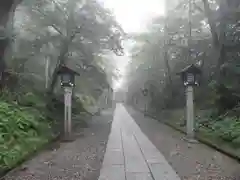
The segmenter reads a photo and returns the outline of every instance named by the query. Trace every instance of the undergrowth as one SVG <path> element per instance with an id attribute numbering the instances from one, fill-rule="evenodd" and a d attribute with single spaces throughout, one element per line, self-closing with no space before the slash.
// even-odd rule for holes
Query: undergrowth
<path id="1" fill-rule="evenodd" d="M 50 122 L 46 120 L 44 116 L 40 112 L 36 110 L 31 111 L 27 108 L 20 107 L 10 103 L 6 102 L 0 102 L 0 162 L 0 169 L 7 169 L 12 167 L 22 160 L 25 156 L 34 151 L 40 146 L 47 142 L 51 134 L 51 130 Z"/>
<path id="2" fill-rule="evenodd" d="M 214 137 L 215 138 L 219 138 L 220 140 L 225 142 L 229 144 L 233 147 L 236 148 L 240 148 L 240 118 L 236 116 L 217 116 L 213 115 L 209 114 L 211 115 L 206 115 L 203 117 L 199 119 L 200 118 L 197 119 L 198 125 L 198 130 L 201 132 L 205 133 Z"/>
<path id="3" fill-rule="evenodd" d="M 37 92 L 32 90 L 25 92 L 24 91 L 12 92 L 8 89 L 4 89 L 6 90 L 1 91 L 0 100 L 0 173 L 8 169 L 15 167 L 18 163 L 22 161 L 29 155 L 46 143 L 52 138 L 52 128 L 53 122 L 47 117 L 44 109 L 46 105 L 45 100 L 43 94 Z"/>
<path id="4" fill-rule="evenodd" d="M 63 117 L 63 111 L 64 107 L 63 102 L 63 97 L 56 97 L 52 100 L 52 104 L 50 107 L 46 105 L 47 100 L 42 92 L 38 92 L 33 90 L 19 92 L 11 92 L 7 89 L 2 91 L 0 97 L 0 174 L 5 171 L 15 167 L 27 157 L 48 142 L 55 135 L 61 132 L 62 127 L 61 125 Z M 84 108 L 81 102 L 73 98 L 73 115 L 77 115 L 81 112 L 84 112 Z"/>
<path id="5" fill-rule="evenodd" d="M 237 112 L 232 110 L 233 111 L 229 111 L 227 114 L 219 115 L 217 114 L 216 110 L 212 109 L 208 110 L 197 110 L 196 112 L 196 116 L 195 120 L 196 122 L 196 126 L 195 128 L 198 133 L 213 139 L 217 141 L 221 144 L 222 143 L 226 144 L 230 147 L 234 149 L 239 149 L 240 147 L 240 118 Z M 177 109 L 175 110 L 166 110 L 162 112 L 162 116 L 166 119 L 167 119 L 167 123 L 172 124 L 170 125 L 176 126 L 184 130 L 186 129 L 186 120 L 185 113 L 184 109 Z"/>

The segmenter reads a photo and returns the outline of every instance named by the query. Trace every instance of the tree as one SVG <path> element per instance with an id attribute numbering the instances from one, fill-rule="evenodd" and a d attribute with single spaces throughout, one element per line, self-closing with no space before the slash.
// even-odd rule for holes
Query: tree
<path id="1" fill-rule="evenodd" d="M 9 39 L 9 38 L 11 38 L 6 35 L 7 29 L 7 24 L 9 20 L 10 16 L 10 15 L 14 13 L 17 6 L 21 1 L 22 0 L 2 0 L 0 3 L 0 71 L 1 87 L 3 86 L 4 76 L 3 72 L 5 71 L 6 66 L 4 58 L 5 51 L 8 45 Z"/>
<path id="2" fill-rule="evenodd" d="M 183 39 L 188 38 L 189 31 L 188 12 L 188 1 L 183 0 L 170 10 L 167 17 L 167 23 L 164 23 L 164 17 L 158 17 L 150 23 L 149 31 L 141 35 L 143 37 L 152 37 L 144 42 L 138 38 L 136 48 L 142 49 L 135 53 L 132 62 L 133 66 L 137 66 L 138 62 L 143 62 L 142 69 L 151 66 L 157 69 L 163 69 L 163 74 L 158 73 L 158 76 L 149 76 L 144 81 L 142 76 L 153 72 L 149 70 L 145 73 L 139 70 L 139 74 L 134 71 L 133 78 L 140 79 L 145 82 L 155 80 L 155 82 L 164 81 L 163 86 L 158 86 L 158 95 L 167 97 L 168 91 L 177 89 L 177 94 L 174 94 L 173 98 L 165 99 L 165 101 L 174 104 L 177 95 L 183 94 L 183 88 L 180 88 L 180 80 L 176 78 L 175 73 L 187 65 L 194 63 L 198 64 L 203 69 L 203 75 L 200 88 L 197 89 L 196 101 L 204 106 L 212 105 L 219 108 L 219 113 L 223 113 L 227 110 L 237 105 L 235 100 L 239 98 L 239 88 L 238 84 L 239 68 L 237 59 L 239 58 L 239 26 L 238 22 L 239 18 L 239 2 L 231 1 L 230 5 L 228 1 L 212 1 L 198 0 L 193 2 L 192 17 L 192 39 L 189 44 L 191 55 L 190 59 L 186 58 L 189 52 L 188 48 L 181 46 L 179 42 Z M 161 45 L 156 45 L 157 41 L 162 42 L 167 35 L 168 41 L 167 51 L 165 51 Z M 166 78 L 169 71 L 172 76 L 173 87 L 171 88 L 166 86 L 169 78 Z M 152 58 L 157 58 L 158 64 L 148 60 Z M 163 63 L 167 59 L 169 63 L 169 68 Z M 164 58 L 164 52 L 167 52 L 168 58 Z"/>
<path id="3" fill-rule="evenodd" d="M 63 64 L 70 64 L 73 66 L 77 66 L 82 72 L 89 66 L 95 65 L 93 62 L 96 55 L 107 53 L 112 50 L 116 53 L 123 51 L 120 42 L 123 35 L 123 31 L 109 11 L 93 0 L 87 1 L 73 0 L 75 1 L 65 1 L 43 0 L 45 1 L 34 2 L 23 9 L 28 13 L 29 17 L 24 26 L 25 31 L 28 37 L 32 34 L 31 44 L 37 44 L 37 49 L 42 49 L 43 44 L 51 44 L 53 48 L 59 54 L 56 56 L 51 61 L 54 66 L 50 86 L 48 92 L 52 94 L 57 81 L 57 69 Z"/>

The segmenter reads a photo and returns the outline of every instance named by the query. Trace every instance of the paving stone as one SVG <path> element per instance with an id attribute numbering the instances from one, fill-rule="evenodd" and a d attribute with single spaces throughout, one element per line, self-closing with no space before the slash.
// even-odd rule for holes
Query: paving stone
<path id="1" fill-rule="evenodd" d="M 113 129 L 112 127 L 112 129 L 109 136 L 108 140 L 107 149 L 122 149 L 122 145 L 121 134 L 120 129 Z"/>
<path id="2" fill-rule="evenodd" d="M 126 180 L 153 180 L 153 179 L 150 173 L 126 173 Z"/>
<path id="3" fill-rule="evenodd" d="M 104 166 L 104 168 L 102 168 L 100 172 L 100 176 L 98 180 L 125 180 L 125 178 L 124 165 L 113 165 L 109 166 Z"/>
<path id="4" fill-rule="evenodd" d="M 105 154 L 104 159 L 103 166 L 110 165 L 122 165 L 124 164 L 124 160 L 123 153 L 121 149 L 107 149 Z"/>
<path id="5" fill-rule="evenodd" d="M 125 134 L 123 134 L 123 144 L 124 152 L 126 167 L 126 171 L 129 172 L 149 172 L 149 168 L 148 168 L 143 156 L 134 137 L 132 136 L 128 136 Z"/>
<path id="6" fill-rule="evenodd" d="M 149 147 L 149 146 L 142 145 L 144 146 L 140 146 L 144 157 L 148 163 L 159 163 L 166 162 L 166 160 L 164 156 L 159 152 L 157 148 L 154 147 L 150 148 Z"/>
<path id="7" fill-rule="evenodd" d="M 155 164 L 149 164 L 149 166 L 155 180 L 181 180 L 180 178 L 168 163 L 166 162 L 167 163 Z"/>
<path id="8" fill-rule="evenodd" d="M 146 173 L 150 171 L 149 170 L 146 164 L 141 161 L 137 159 L 131 159 L 129 158 L 126 162 L 126 172 L 142 172 Z"/>

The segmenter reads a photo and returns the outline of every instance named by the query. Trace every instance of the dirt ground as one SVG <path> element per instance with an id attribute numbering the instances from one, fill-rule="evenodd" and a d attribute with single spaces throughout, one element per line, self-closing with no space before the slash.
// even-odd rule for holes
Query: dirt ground
<path id="1" fill-rule="evenodd" d="M 128 111 L 142 130 L 165 157 L 169 163 L 175 170 L 178 173 L 182 180 L 240 180 L 240 164 L 236 161 L 215 150 L 204 145 L 200 143 L 198 144 L 191 144 L 187 143 L 184 139 L 184 135 L 166 125 L 148 117 L 146 117 L 141 113 L 134 110 L 130 107 L 126 107 Z"/>
<path id="2" fill-rule="evenodd" d="M 76 137 L 74 141 L 69 142 L 65 143 L 61 142 L 56 143 L 49 149 L 42 152 L 32 159 L 22 165 L 4 177 L 4 180 L 97 180 L 100 172 L 101 166 L 104 156 L 106 146 L 111 126 L 113 109 L 106 110 L 101 115 L 93 117 L 88 123 L 88 128 L 83 129 L 77 128 L 74 133 L 75 137 Z"/>

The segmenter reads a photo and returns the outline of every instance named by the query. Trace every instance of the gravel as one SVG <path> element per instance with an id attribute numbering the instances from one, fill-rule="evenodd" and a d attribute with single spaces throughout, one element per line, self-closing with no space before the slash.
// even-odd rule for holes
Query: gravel
<path id="1" fill-rule="evenodd" d="M 14 170 L 4 177 L 4 180 L 96 180 L 99 175 L 104 155 L 113 117 L 112 115 L 113 109 L 108 109 L 110 110 L 104 111 L 102 115 L 93 117 L 92 120 L 89 120 L 88 127 L 83 129 L 77 128 L 74 132 L 77 138 L 74 141 L 65 143 L 59 142 L 54 144 L 51 149 L 46 150 L 42 152 L 35 157 Z"/>
<path id="2" fill-rule="evenodd" d="M 225 155 L 207 146 L 200 143 L 196 144 L 191 144 L 187 143 L 184 139 L 184 135 L 179 132 L 174 130 L 168 126 L 150 118 L 146 117 L 141 113 L 135 111 L 131 108 L 127 107 L 128 111 L 142 130 L 165 157 L 169 163 L 175 170 L 178 173 L 182 180 L 240 180 L 240 164 L 236 160 L 232 159 Z"/>

